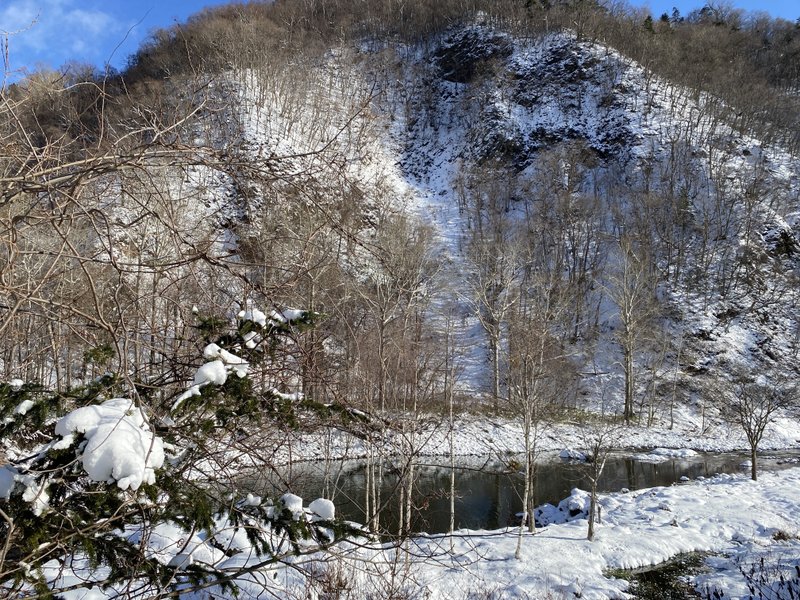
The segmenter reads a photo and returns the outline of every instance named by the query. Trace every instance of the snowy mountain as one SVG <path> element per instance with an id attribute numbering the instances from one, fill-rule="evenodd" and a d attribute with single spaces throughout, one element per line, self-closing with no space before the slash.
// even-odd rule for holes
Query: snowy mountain
<path id="1" fill-rule="evenodd" d="M 334 157 L 313 176 L 316 183 L 345 174 L 349 184 L 362 190 L 371 211 L 405 213 L 432 227 L 441 252 L 436 261 L 448 261 L 443 276 L 459 298 L 459 343 L 463 345 L 462 391 L 490 395 L 490 348 L 468 282 L 477 267 L 466 256 L 478 220 L 509 216 L 508 231 L 520 224 L 548 233 L 559 279 L 580 287 L 570 336 L 563 336 L 579 372 L 601 374 L 583 378 L 575 394 L 590 397 L 623 388 L 622 355 L 617 335 L 622 324 L 612 288 L 622 260 L 621 240 L 630 245 L 634 257 L 645 262 L 656 302 L 635 359 L 639 375 L 635 395 L 642 406 L 659 396 L 656 419 L 666 422 L 665 394 L 693 406 L 696 415 L 731 391 L 733 376 L 770 370 L 783 380 L 795 377 L 798 333 L 796 284 L 800 229 L 800 161 L 786 150 L 740 133 L 727 123 L 717 98 L 667 82 L 608 46 L 578 39 L 574 33 L 563 32 L 520 38 L 478 21 L 417 45 L 377 41 L 331 52 L 314 72 L 316 110 L 292 108 L 290 115 L 258 91 L 259 76 L 249 71 L 243 81 L 239 117 L 249 154 L 303 154 L 323 142 Z M 359 137 L 336 130 L 349 119 L 358 126 Z M 502 196 L 497 206 L 489 196 Z M 381 221 L 373 217 L 367 230 Z"/>
<path id="2" fill-rule="evenodd" d="M 47 80 L 29 82 L 21 116 L 32 130 L 8 170 L 10 186 L 46 196 L 70 177 L 88 178 L 68 211 L 76 221 L 71 254 L 56 242 L 66 233 L 45 218 L 23 232 L 23 248 L 53 256 L 52 266 L 75 275 L 55 285 L 45 264 L 36 275 L 50 295 L 34 294 L 35 311 L 8 313 L 9 353 L 30 358 L 4 362 L 9 377 L 63 388 L 87 382 L 100 369 L 85 358 L 96 354 L 146 386 L 165 368 L 175 374 L 165 397 L 182 393 L 177 380 L 189 380 L 195 312 L 233 318 L 250 304 L 306 308 L 323 316 L 298 346 L 296 360 L 268 382 L 270 388 L 312 390 L 321 402 L 343 401 L 359 410 L 408 408 L 409 398 L 423 392 L 426 404 L 439 404 L 453 383 L 464 406 L 489 405 L 498 413 L 527 385 L 561 378 L 550 398 L 557 409 L 602 409 L 647 424 L 673 425 L 678 412 L 700 427 L 726 405 L 739 381 L 764 373 L 779 387 L 795 377 L 800 328 L 796 314 L 800 213 L 798 163 L 792 130 L 776 128 L 782 117 L 771 105 L 753 114 L 708 89 L 676 83 L 653 54 L 661 75 L 599 40 L 599 29 L 528 26 L 484 13 L 396 36 L 376 31 L 337 38 L 260 39 L 223 8 L 189 24 L 207 69 L 178 62 L 175 31 L 143 47 L 124 76 L 108 82 L 104 102 L 93 105 L 78 94 L 62 107 L 47 102 Z M 708 27 L 699 16 L 692 26 L 667 20 L 639 35 L 650 44 L 672 44 L 680 34 L 690 43 Z M 33 339 L 25 332 L 46 325 L 39 313 L 60 319 L 47 338 Z M 27 286 L 22 267 L 9 282 L 8 306 L 16 306 L 12 291 Z M 790 113 L 793 88 L 776 86 L 774 93 Z M 273 9 L 251 7 L 253 23 L 270 22 Z M 60 322 L 91 322 L 83 339 Z M 98 274 L 82 271 L 73 254 L 97 264 Z M 520 364 L 536 359 L 540 372 L 534 377 Z M 104 150 L 105 131 L 124 132 Z M 62 154 L 70 160 L 52 172 L 49 164 Z M 225 30 L 229 46 L 206 34 Z M 716 29 L 716 36 L 738 36 L 737 30 Z M 124 301 L 112 299 L 115 285 L 124 291 Z"/>
<path id="3" fill-rule="evenodd" d="M 122 73 L 36 73 L 0 93 L 0 369 L 0 538 L 0 591 L 27 598 L 64 592 L 67 597 L 228 597 L 362 595 L 413 597 L 626 597 L 633 587 L 608 569 L 646 568 L 685 551 L 718 552 L 715 574 L 694 576 L 693 590 L 714 598 L 744 587 L 795 593 L 797 577 L 765 556 L 797 557 L 795 469 L 757 479 L 760 449 L 780 452 L 800 445 L 795 385 L 800 347 L 800 160 L 798 150 L 800 28 L 710 7 L 688 16 L 653 18 L 587 0 L 519 3 L 492 1 L 467 14 L 461 0 L 367 3 L 353 16 L 351 1 L 243 3 L 214 9 L 152 36 Z M 456 457 L 470 455 L 476 467 L 521 484 L 508 493 L 514 526 L 488 533 L 456 530 Z M 639 491 L 630 462 L 691 461 L 698 451 L 735 452 L 748 449 L 752 482 L 736 474 Z M 582 463 L 590 491 L 575 490 L 558 505 L 536 505 L 537 463 L 545 452 Z M 449 534 L 416 534 L 415 512 L 445 499 L 451 500 Z M 627 449 L 625 489 L 598 495 L 598 482 L 612 448 Z M 300 489 L 303 469 L 321 474 L 325 497 L 304 504 Z M 418 486 L 429 461 L 438 478 L 430 495 Z M 362 526 L 341 517 L 344 497 L 356 504 Z M 772 466 L 796 464 L 796 456 L 775 456 Z"/>

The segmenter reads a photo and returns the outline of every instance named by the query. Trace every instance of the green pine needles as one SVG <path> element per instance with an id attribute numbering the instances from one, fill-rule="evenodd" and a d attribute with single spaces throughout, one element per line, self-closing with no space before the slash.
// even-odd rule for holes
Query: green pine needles
<path id="1" fill-rule="evenodd" d="M 43 383 L 15 381 L 0 384 L 0 432 L 11 458 L 0 470 L 0 594 L 18 598 L 50 598 L 73 589 L 98 588 L 127 597 L 173 597 L 211 586 L 230 597 L 236 594 L 238 578 L 300 554 L 317 553 L 344 538 L 362 534 L 361 530 L 327 514 L 316 515 L 294 495 L 292 504 L 240 495 L 236 490 L 237 469 L 231 466 L 247 451 L 235 445 L 236 440 L 268 431 L 295 431 L 310 422 L 355 419 L 348 411 L 285 390 L 297 383 L 291 348 L 297 336 L 312 326 L 317 316 L 305 311 L 263 312 L 249 308 L 232 324 L 220 318 L 198 316 L 197 327 L 203 354 L 188 390 L 184 378 L 162 388 L 109 373 L 64 393 L 52 393 Z M 84 359 L 95 364 L 112 364 L 109 346 Z"/>

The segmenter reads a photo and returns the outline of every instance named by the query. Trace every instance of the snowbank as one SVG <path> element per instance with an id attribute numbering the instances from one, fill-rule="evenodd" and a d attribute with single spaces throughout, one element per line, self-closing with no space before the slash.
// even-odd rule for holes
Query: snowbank
<path id="1" fill-rule="evenodd" d="M 637 461 L 644 462 L 655 462 L 653 463 L 663 462 L 674 459 L 689 458 L 697 456 L 697 452 L 691 449 L 685 448 L 655 448 L 648 453 L 638 454 L 634 457 Z"/>
<path id="2" fill-rule="evenodd" d="M 689 458 L 696 452 L 729 452 L 749 450 L 748 442 L 739 428 L 731 424 L 720 424 L 713 431 L 702 433 L 689 427 L 669 429 L 656 427 L 649 428 L 633 426 L 620 429 L 615 449 L 631 449 L 652 448 L 657 449 L 643 454 L 643 460 L 658 462 L 672 458 Z M 457 456 L 495 457 L 524 452 L 522 427 L 517 421 L 496 418 L 492 419 L 465 416 L 458 419 L 453 427 L 453 449 Z M 290 454 L 292 460 L 319 460 L 324 457 L 339 459 L 364 459 L 369 453 L 364 440 L 335 429 L 300 435 L 291 441 L 291 453 L 288 445 L 278 449 L 273 459 L 277 462 L 288 462 Z M 570 423 L 557 423 L 546 427 L 536 443 L 540 452 L 565 452 L 564 456 L 580 460 L 584 436 L 579 425 Z M 440 422 L 423 422 L 417 439 L 422 440 L 417 452 L 422 456 L 448 456 L 450 447 L 449 426 Z M 800 448 L 800 421 L 783 420 L 779 426 L 769 426 L 760 445 L 762 451 Z M 381 452 L 387 455 L 402 455 L 405 441 L 403 437 L 388 430 L 381 441 Z"/>
<path id="3" fill-rule="evenodd" d="M 569 460 L 583 462 L 587 462 L 587 457 L 585 453 L 575 450 L 569 448 L 565 448 L 559 453 L 559 457 L 564 460 Z"/>
<path id="4" fill-rule="evenodd" d="M 547 503 L 537 507 L 534 511 L 534 518 L 537 527 L 542 527 L 554 524 L 561 524 L 578 519 L 586 519 L 589 513 L 590 501 L 590 496 L 588 492 L 576 488 L 571 491 L 570 496 L 561 501 L 557 506 Z"/>
<path id="5" fill-rule="evenodd" d="M 494 531 L 459 530 L 453 535 L 420 536 L 401 548 L 371 543 L 341 544 L 330 554 L 317 555 L 316 573 L 334 567 L 354 597 L 374 592 L 394 581 L 406 595 L 441 600 L 463 600 L 481 594 L 501 593 L 509 598 L 578 597 L 593 600 L 627 599 L 628 581 L 605 575 L 612 569 L 634 569 L 660 564 L 681 553 L 696 551 L 715 552 L 713 574 L 701 577 L 697 584 L 734 592 L 743 588 L 742 576 L 733 562 L 742 548 L 769 557 L 773 551 L 797 564 L 799 527 L 795 518 L 800 510 L 800 469 L 764 474 L 757 483 L 742 476 L 722 476 L 679 486 L 651 488 L 628 494 L 601 494 L 601 516 L 593 542 L 586 541 L 587 525 L 585 517 L 589 496 L 578 489 L 560 504 L 562 519 L 531 534 L 523 533 L 520 560 L 514 558 L 520 529 L 510 528 Z M 297 578 L 295 565 L 276 565 L 266 571 L 241 578 L 244 598 L 288 597 L 311 586 L 325 585 L 325 580 L 311 581 Z M 256 559 L 240 554 L 227 560 L 242 566 Z M 401 580 L 386 581 L 389 573 L 400 573 Z M 719 597 L 732 598 L 740 596 L 729 594 Z M 796 553 L 787 554 L 790 546 Z"/>

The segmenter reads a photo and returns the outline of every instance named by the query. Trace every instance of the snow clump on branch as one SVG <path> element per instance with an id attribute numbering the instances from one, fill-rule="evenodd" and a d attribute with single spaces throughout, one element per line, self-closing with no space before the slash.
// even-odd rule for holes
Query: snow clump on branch
<path id="1" fill-rule="evenodd" d="M 281 324 L 288 324 L 304 318 L 309 312 L 299 309 L 288 308 L 281 310 L 272 310 L 268 316 L 261 310 L 252 306 L 250 300 L 246 301 L 243 309 L 237 314 L 238 318 L 244 321 L 250 321 L 265 329 L 268 325 Z"/>
<path id="2" fill-rule="evenodd" d="M 199 367 L 194 376 L 192 385 L 174 401 L 171 410 L 175 411 L 184 401 L 193 396 L 200 396 L 202 387 L 209 384 L 224 385 L 227 380 L 228 374 L 232 372 L 242 379 L 248 375 L 250 366 L 249 362 L 214 343 L 210 343 L 204 348 L 203 356 L 211 361 Z M 261 310 L 253 306 L 249 300 L 244 303 L 244 309 L 237 314 L 238 319 L 251 322 L 263 328 L 273 326 L 291 324 L 308 316 L 308 311 L 297 309 L 287 308 L 281 311 L 272 310 L 269 316 Z M 248 331 L 242 335 L 246 349 L 253 350 L 262 339 L 259 335 L 252 331 Z"/>
<path id="3" fill-rule="evenodd" d="M 78 447 L 84 469 L 92 480 L 99 482 L 116 483 L 119 488 L 135 490 L 143 483 L 151 484 L 155 482 L 155 470 L 161 467 L 164 461 L 164 449 L 162 440 L 150 431 L 142 411 L 129 399 L 115 398 L 98 405 L 81 407 L 61 418 L 56 424 L 55 433 L 71 444 L 76 434 L 82 434 L 85 441 Z"/>
<path id="4" fill-rule="evenodd" d="M 312 520 L 317 521 L 315 520 L 332 521 L 335 517 L 335 506 L 333 502 L 324 498 L 318 498 L 310 503 L 308 506 L 308 510 L 312 513 Z"/>
<path id="5" fill-rule="evenodd" d="M 230 372 L 235 373 L 238 377 L 243 378 L 249 374 L 249 363 L 245 360 L 220 347 L 214 343 L 206 345 L 202 355 L 208 359 L 216 359 L 199 366 L 193 378 L 193 385 L 176 399 L 172 406 L 174 412 L 185 400 L 191 397 L 200 395 L 200 388 L 209 384 L 224 385 Z"/>

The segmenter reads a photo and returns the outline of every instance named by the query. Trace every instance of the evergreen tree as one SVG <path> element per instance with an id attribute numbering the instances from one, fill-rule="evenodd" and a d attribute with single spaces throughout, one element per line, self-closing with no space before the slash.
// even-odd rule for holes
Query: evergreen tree
<path id="1" fill-rule="evenodd" d="M 250 307 L 239 314 L 235 329 L 226 331 L 218 320 L 199 319 L 200 338 L 217 340 L 206 344 L 191 387 L 172 399 L 169 412 L 161 411 L 154 399 L 127 388 L 115 374 L 105 374 L 87 385 L 64 394 L 52 393 L 40 385 L 17 380 L 0 385 L 0 433 L 15 449 L 14 458 L 0 468 L 0 584 L 14 597 L 50 598 L 64 591 L 84 586 L 125 591 L 126 597 L 154 597 L 216 584 L 224 593 L 235 593 L 238 575 L 273 565 L 293 555 L 315 552 L 356 531 L 334 517 L 333 504 L 320 498 L 305 509 L 301 499 L 291 494 L 265 501 L 251 495 L 242 498 L 223 476 L 211 482 L 196 476 L 214 462 L 214 455 L 232 449 L 229 440 L 251 427 L 294 429 L 311 414 L 329 419 L 336 409 L 320 405 L 309 399 L 256 385 L 249 373 L 282 367 L 281 361 L 292 360 L 280 350 L 304 328 L 312 326 L 314 315 L 304 311 L 274 311 L 269 315 Z M 47 430 L 52 438 L 43 444 L 34 432 Z"/>

